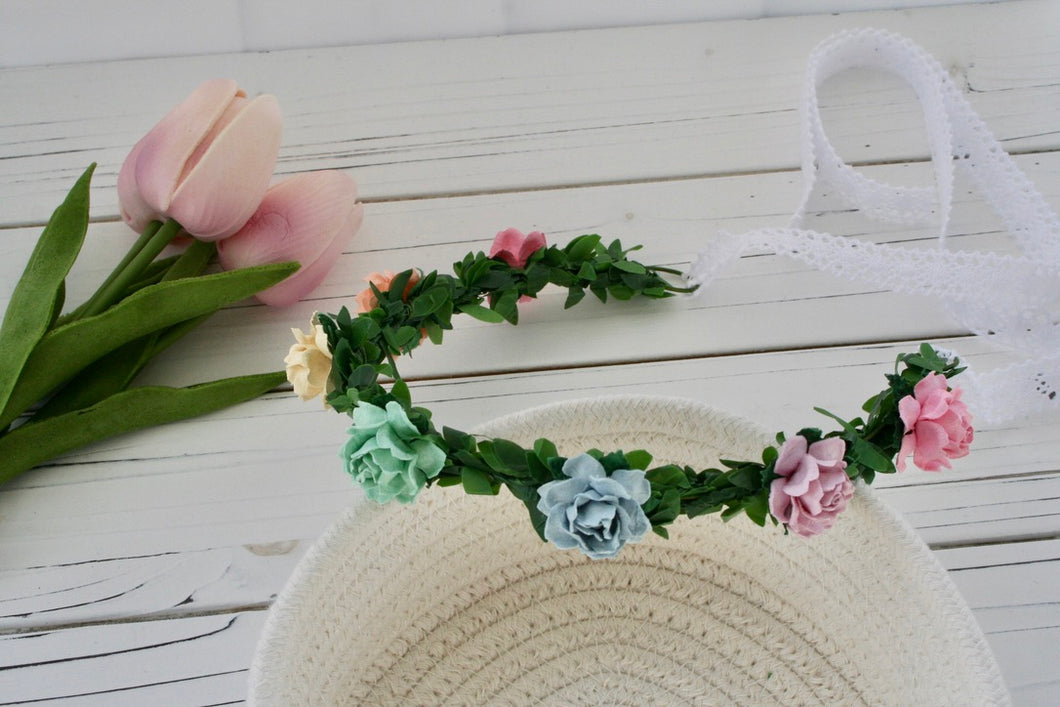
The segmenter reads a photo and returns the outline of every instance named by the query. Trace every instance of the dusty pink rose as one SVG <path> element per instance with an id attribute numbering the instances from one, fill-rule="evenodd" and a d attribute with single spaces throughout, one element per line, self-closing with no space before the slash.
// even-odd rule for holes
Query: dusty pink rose
<path id="1" fill-rule="evenodd" d="M 845 471 L 847 465 L 843 458 L 846 446 L 842 439 L 832 436 L 809 445 L 805 437 L 798 435 L 786 440 L 782 446 L 774 470 L 780 477 L 771 483 L 769 503 L 771 513 L 779 521 L 786 524 L 791 531 L 803 537 L 813 537 L 831 528 L 854 494 L 854 488 Z"/>
<path id="2" fill-rule="evenodd" d="M 494 258 L 499 258 L 515 269 L 525 267 L 528 258 L 535 252 L 546 246 L 546 240 L 543 233 L 535 231 L 525 235 L 517 229 L 510 228 L 497 234 L 490 250 L 489 257 Z"/>
<path id="3" fill-rule="evenodd" d="M 375 286 L 379 292 L 388 292 L 391 283 L 397 274 L 387 270 L 381 272 L 374 272 L 366 277 L 365 281 Z M 357 312 L 358 314 L 370 311 L 378 305 L 378 300 L 370 287 L 361 291 L 355 298 L 358 307 Z M 413 270 L 402 297 L 406 300 L 412 288 L 419 280 L 419 271 Z"/>
<path id="4" fill-rule="evenodd" d="M 174 218 L 194 237 L 209 241 L 225 238 L 239 230 L 254 213 L 265 194 L 277 159 L 282 128 L 282 119 L 276 98 L 267 95 L 249 99 L 233 80 L 217 79 L 203 83 L 169 113 L 136 144 L 121 167 L 117 183 L 122 218 L 137 232 L 142 232 L 150 221 Z"/>
<path id="5" fill-rule="evenodd" d="M 905 458 L 912 453 L 914 465 L 925 471 L 935 471 L 952 467 L 948 460 L 966 456 L 975 435 L 971 423 L 972 417 L 961 397 L 962 391 L 958 388 L 948 390 L 948 382 L 945 376 L 932 372 L 915 385 L 913 395 L 906 396 L 899 401 L 899 414 L 905 426 L 905 432 L 897 459 L 896 468 L 900 471 L 905 470 Z"/>

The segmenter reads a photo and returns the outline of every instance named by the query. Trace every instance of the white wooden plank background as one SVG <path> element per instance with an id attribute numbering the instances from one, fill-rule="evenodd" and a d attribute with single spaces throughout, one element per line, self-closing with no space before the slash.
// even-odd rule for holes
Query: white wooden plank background
<path id="1" fill-rule="evenodd" d="M 127 149 L 170 105 L 203 78 L 228 73 L 255 91 L 276 92 L 287 115 L 281 172 L 327 167 L 352 168 L 370 202 L 366 225 L 312 301 L 278 312 L 248 303 L 229 309 L 166 356 L 146 380 L 184 383 L 277 366 L 288 345 L 286 329 L 349 301 L 369 270 L 417 265 L 444 268 L 468 249 L 486 249 L 494 232 L 510 225 L 545 230 L 556 243 L 586 231 L 646 244 L 645 260 L 682 266 L 713 232 L 784 224 L 799 192 L 796 103 L 806 56 L 816 42 L 843 26 L 893 27 L 920 42 L 959 78 L 969 99 L 1053 205 L 1060 205 L 1058 4 L 1045 1 L 1001 4 L 349 48 L 0 70 L 0 304 L 4 305 L 44 219 L 89 159 L 100 161 L 87 252 L 70 280 L 71 301 L 86 294 L 131 236 L 115 218 L 113 179 Z M 0 705 L 63 697 L 76 704 L 223 704 L 244 699 L 246 670 L 264 611 L 312 540 L 347 504 L 360 502 L 334 458 L 345 420 L 279 391 L 233 410 L 100 443 L 35 471 L 0 490 Z M 412 394 L 447 424 L 463 428 L 538 403 L 603 394 L 656 392 L 710 401 L 778 430 L 816 422 L 813 405 L 850 412 L 879 386 L 895 355 L 923 338 L 940 339 L 986 369 L 1007 359 L 966 336 L 938 307 L 818 274 L 790 260 L 766 255 L 744 258 L 701 298 L 602 306 L 589 302 L 563 314 L 557 293 L 526 307 L 519 328 L 461 322 L 442 348 L 424 347 L 402 369 L 416 379 Z M 977 429 L 976 451 L 946 475 L 912 472 L 879 481 L 880 492 L 934 547 L 987 633 L 1018 705 L 1060 702 L 1057 662 L 1060 639 L 1060 436 L 1055 419 Z M 829 85 L 827 127 L 846 157 L 888 181 L 923 183 L 928 177 L 917 108 L 906 88 L 863 75 Z M 957 247 L 1005 249 L 1007 242 L 976 195 L 961 189 L 950 238 Z M 825 214 L 818 225 L 873 241 L 929 244 L 932 228 L 900 230 L 840 212 Z"/>
<path id="2" fill-rule="evenodd" d="M 163 0 L 139 0 L 134 5 L 120 0 L 81 0 L 75 4 L 61 0 L 0 0 L 0 67 L 228 52 L 257 51 L 380 43 L 683 22 L 903 8 L 948 4 L 949 0 L 710 0 L 668 0 L 664 3 L 646 3 L 635 0 L 582 0 L 575 4 L 559 0 L 451 0 L 442 4 L 433 0 L 303 0 L 295 4 L 281 0 L 185 0 L 177 4 Z"/>

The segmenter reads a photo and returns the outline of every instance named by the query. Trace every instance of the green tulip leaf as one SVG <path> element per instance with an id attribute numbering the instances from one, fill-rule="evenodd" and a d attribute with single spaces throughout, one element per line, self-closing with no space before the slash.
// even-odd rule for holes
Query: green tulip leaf
<path id="1" fill-rule="evenodd" d="M 0 439 L 0 459 L 5 460 L 0 472 L 0 485 L 41 463 L 90 443 L 134 430 L 202 415 L 257 397 L 271 390 L 287 380 L 283 371 L 229 378 L 184 388 L 149 386 L 134 388 L 111 396 L 95 405 L 39 421 L 31 421 L 16 428 Z"/>
<path id="2" fill-rule="evenodd" d="M 33 420 L 42 420 L 93 405 L 127 388 L 151 359 L 192 331 L 211 316 L 211 312 L 130 342 L 108 353 L 83 370 L 33 414 Z"/>
<path id="3" fill-rule="evenodd" d="M 64 290 L 64 280 L 79 253 L 87 231 L 90 181 L 96 164 L 92 164 L 77 181 L 62 204 L 55 210 L 41 235 L 21 277 L 12 294 L 0 331 L 0 409 L 9 401 L 21 372 L 36 345 L 55 320 Z M 0 427 L 4 428 L 11 420 L 6 420 Z"/>
<path id="4" fill-rule="evenodd" d="M 4 428 L 30 406 L 71 379 L 80 371 L 110 351 L 147 334 L 213 311 L 224 305 L 242 300 L 283 280 L 298 269 L 298 263 L 280 263 L 158 283 L 144 288 L 99 314 L 70 322 L 51 331 L 41 338 L 29 357 L 0 417 L 0 429 Z"/>

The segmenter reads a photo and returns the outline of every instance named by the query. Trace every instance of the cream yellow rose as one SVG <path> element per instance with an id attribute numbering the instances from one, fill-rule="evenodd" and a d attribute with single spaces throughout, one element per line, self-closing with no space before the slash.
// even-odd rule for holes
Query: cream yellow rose
<path id="1" fill-rule="evenodd" d="M 307 334 L 298 329 L 291 329 L 296 341 L 291 347 L 285 359 L 287 379 L 293 384 L 294 392 L 303 400 L 309 400 L 325 392 L 331 368 L 332 358 L 329 348 L 327 337 L 322 327 L 315 320 L 311 322 L 311 331 Z"/>

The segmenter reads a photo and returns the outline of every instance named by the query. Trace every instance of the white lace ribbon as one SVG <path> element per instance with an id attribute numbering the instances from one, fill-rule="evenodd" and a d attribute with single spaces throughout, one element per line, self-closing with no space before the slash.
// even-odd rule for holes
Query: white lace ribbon
<path id="1" fill-rule="evenodd" d="M 982 122 L 936 60 L 906 38 L 880 30 L 862 29 L 842 32 L 821 43 L 810 56 L 801 108 L 803 124 L 802 169 L 804 184 L 802 199 L 788 228 L 761 229 L 741 234 L 722 232 L 693 259 L 687 278 L 703 291 L 716 275 L 745 252 L 770 251 L 789 256 L 837 275 L 897 291 L 936 297 L 961 326 L 1020 356 L 1021 362 L 988 372 L 965 371 L 961 383 L 978 416 L 992 423 L 1060 409 L 1060 220 Z M 853 67 L 874 68 L 897 74 L 913 87 L 922 105 L 931 150 L 935 188 L 898 187 L 867 178 L 842 161 L 824 133 L 817 100 L 817 88 L 832 75 Z M 876 219 L 905 224 L 939 223 L 939 247 L 926 249 L 876 244 L 800 228 L 810 199 L 823 186 L 851 206 Z M 944 247 L 952 201 L 955 166 L 964 170 L 992 207 L 1020 249 L 1018 255 L 950 250 Z"/>

